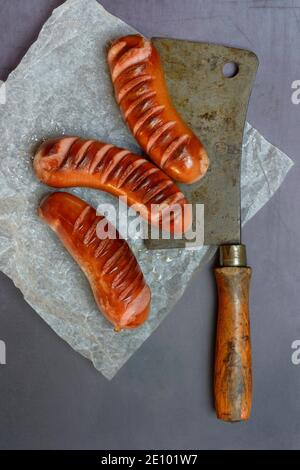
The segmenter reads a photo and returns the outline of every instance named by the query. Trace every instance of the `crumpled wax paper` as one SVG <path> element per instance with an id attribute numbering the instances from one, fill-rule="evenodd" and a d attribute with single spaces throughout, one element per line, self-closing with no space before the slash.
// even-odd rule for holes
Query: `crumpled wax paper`
<path id="1" fill-rule="evenodd" d="M 124 124 L 114 99 L 106 62 L 105 49 L 107 42 L 121 35 L 135 32 L 131 27 L 108 13 L 94 0 L 69 0 L 56 10 L 44 26 L 38 39 L 6 82 L 7 103 L 0 106 L 0 267 L 22 292 L 26 300 L 57 334 L 70 344 L 74 349 L 93 362 L 94 366 L 108 378 L 112 378 L 121 367 L 162 321 L 182 295 L 194 271 L 203 265 L 216 249 L 207 246 L 196 250 L 147 251 L 139 238 L 130 242 L 152 291 L 153 299 L 149 321 L 138 330 L 115 333 L 112 327 L 99 313 L 84 275 L 62 246 L 53 232 L 37 218 L 36 211 L 39 199 L 50 190 L 35 179 L 31 163 L 34 146 L 44 138 L 65 134 L 97 138 L 140 152 Z M 292 164 L 288 157 L 269 143 L 247 123 L 244 136 L 242 170 L 242 214 L 244 223 L 263 206 L 281 184 Z M 103 192 L 84 189 L 76 189 L 72 191 L 95 206 L 115 199 Z"/>

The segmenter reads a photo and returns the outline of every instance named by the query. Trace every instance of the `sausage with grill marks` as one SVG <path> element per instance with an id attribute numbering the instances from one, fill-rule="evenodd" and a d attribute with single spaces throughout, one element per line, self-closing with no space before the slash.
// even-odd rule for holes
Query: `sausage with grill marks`
<path id="1" fill-rule="evenodd" d="M 124 118 L 137 141 L 150 158 L 174 180 L 189 184 L 195 182 L 204 176 L 209 164 L 208 156 L 203 145 L 193 132 L 188 127 L 176 111 L 169 96 L 158 52 L 151 42 L 139 35 L 131 35 L 120 38 L 113 43 L 108 52 L 108 61 L 117 101 L 123 114 Z"/>
<path id="2" fill-rule="evenodd" d="M 88 279 L 96 301 L 102 313 L 115 327 L 117 331 L 126 328 L 135 328 L 139 326 L 146 320 L 150 308 L 151 292 L 144 279 L 143 274 L 134 256 L 125 240 L 120 238 L 118 233 L 103 216 L 97 216 L 95 209 L 82 200 L 68 193 L 58 192 L 51 194 L 42 200 L 38 212 L 40 217 L 54 230 L 65 247 L 82 269 Z M 103 230 L 116 235 L 115 239 L 111 238 L 99 238 L 97 228 L 100 222 L 104 225 Z"/>
<path id="3" fill-rule="evenodd" d="M 99 141 L 82 139 L 77 137 L 64 137 L 47 141 L 41 145 L 34 158 L 33 166 L 37 177 L 44 183 L 50 186 L 58 188 L 82 186 L 103 190 L 118 196 L 126 196 L 129 205 L 133 205 L 148 222 L 158 226 L 162 225 L 163 216 L 166 215 L 167 221 L 163 229 L 168 229 L 172 232 L 181 233 L 187 231 L 190 227 L 192 218 L 190 208 L 184 195 L 167 175 L 149 161 L 126 150 Z"/>

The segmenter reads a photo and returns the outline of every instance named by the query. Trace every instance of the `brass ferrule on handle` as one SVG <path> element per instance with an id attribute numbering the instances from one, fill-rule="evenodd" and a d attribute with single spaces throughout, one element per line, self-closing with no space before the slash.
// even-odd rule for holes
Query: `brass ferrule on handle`
<path id="1" fill-rule="evenodd" d="M 242 244 L 236 244 L 234 245 L 221 245 L 219 249 L 219 259 L 221 267 L 235 267 L 237 266 L 244 267 L 247 265 L 246 246 Z"/>
<path id="2" fill-rule="evenodd" d="M 217 417 L 222 420 L 232 422 L 246 420 L 250 417 L 252 396 L 252 378 L 249 309 L 249 288 L 252 270 L 247 266 L 246 255 L 246 246 L 239 244 L 233 245 L 224 245 L 220 247 L 220 267 L 214 269 L 218 292 L 218 312 L 215 357 L 214 384 L 214 398 Z"/>

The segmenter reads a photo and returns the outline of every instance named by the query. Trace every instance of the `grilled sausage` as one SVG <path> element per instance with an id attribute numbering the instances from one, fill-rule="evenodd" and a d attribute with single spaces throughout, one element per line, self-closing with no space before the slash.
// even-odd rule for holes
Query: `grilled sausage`
<path id="1" fill-rule="evenodd" d="M 88 278 L 91 287 L 97 304 L 104 315 L 115 327 L 116 331 L 126 328 L 135 328 L 141 325 L 146 319 L 149 313 L 151 294 L 136 259 L 125 240 L 120 238 L 115 230 L 103 216 L 97 216 L 95 209 L 82 200 L 68 193 L 59 192 L 51 194 L 42 200 L 38 212 L 40 217 L 54 230 L 65 247 L 79 265 Z M 97 227 L 100 222 L 106 226 L 105 231 L 116 234 L 116 238 L 99 239 Z"/>
<path id="2" fill-rule="evenodd" d="M 86 140 L 75 137 L 65 137 L 44 142 L 37 152 L 33 162 L 35 173 L 40 180 L 50 186 L 58 188 L 81 186 L 103 190 L 118 196 L 126 196 L 128 205 L 135 205 L 134 208 L 139 211 L 140 215 L 154 225 L 162 226 L 164 214 L 168 221 L 164 225 L 164 230 L 168 229 L 172 232 L 181 233 L 187 231 L 191 224 L 191 211 L 183 194 L 164 172 L 145 159 L 126 150 L 94 140 Z"/>
<path id="3" fill-rule="evenodd" d="M 177 181 L 189 184 L 199 180 L 206 173 L 209 162 L 207 154 L 201 142 L 188 127 L 176 111 L 169 96 L 158 52 L 152 43 L 139 35 L 131 35 L 120 38 L 113 43 L 108 52 L 108 61 L 117 102 L 120 106 L 124 118 L 138 143 L 154 162 L 170 176 Z"/>

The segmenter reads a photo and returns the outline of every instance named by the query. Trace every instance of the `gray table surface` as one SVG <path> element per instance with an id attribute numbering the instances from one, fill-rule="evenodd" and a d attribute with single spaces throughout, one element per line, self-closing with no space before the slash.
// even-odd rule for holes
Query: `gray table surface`
<path id="1" fill-rule="evenodd" d="M 248 422 L 231 425 L 216 420 L 213 409 L 211 383 L 216 302 L 214 281 L 210 266 L 195 275 L 186 292 L 167 319 L 110 383 L 102 376 L 90 364 L 54 334 L 25 302 L 22 295 L 4 275 L 0 274 L 0 339 L 7 343 L 7 365 L 0 365 L 0 448 L 119 449 L 295 449 L 300 447 L 300 367 L 291 363 L 291 343 L 300 337 L 299 278 L 300 247 L 299 240 L 300 174 L 298 165 L 299 159 L 300 106 L 291 103 L 291 83 L 300 78 L 300 1 L 268 0 L 263 1 L 141 0 L 101 0 L 106 8 L 148 36 L 169 36 L 220 43 L 251 49 L 259 56 L 260 65 L 248 112 L 248 120 L 271 141 L 293 158 L 296 164 L 275 196 L 247 225 L 243 233 L 248 249 L 249 262 L 254 271 L 251 295 L 251 311 L 254 377 L 254 396 L 252 417 Z M 63 2 L 59 0 L 0 0 L 0 79 L 5 80 L 10 71 L 15 68 L 53 9 Z"/>

